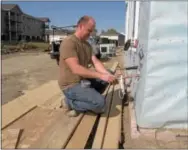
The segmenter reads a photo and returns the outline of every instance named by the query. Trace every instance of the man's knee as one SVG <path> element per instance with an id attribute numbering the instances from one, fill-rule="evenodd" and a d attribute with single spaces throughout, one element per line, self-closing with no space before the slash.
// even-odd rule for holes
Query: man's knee
<path id="1" fill-rule="evenodd" d="M 103 113 L 105 109 L 105 100 L 102 96 L 102 94 L 100 98 L 97 98 L 97 99 L 94 104 L 92 111 L 97 114 Z"/>

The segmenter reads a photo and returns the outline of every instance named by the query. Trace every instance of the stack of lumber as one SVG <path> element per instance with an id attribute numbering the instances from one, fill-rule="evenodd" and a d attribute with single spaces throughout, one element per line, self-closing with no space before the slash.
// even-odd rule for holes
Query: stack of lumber
<path id="1" fill-rule="evenodd" d="M 3 137 L 2 144 L 2 148 L 89 148 L 118 148 L 120 136 L 120 126 L 122 103 L 118 97 L 118 93 L 119 85 L 109 85 L 103 94 L 106 99 L 106 104 L 107 108 L 104 114 L 100 115 L 96 115 L 91 113 L 83 113 L 76 117 L 68 117 L 60 107 L 61 101 L 64 97 L 58 86 L 57 81 L 51 81 L 33 90 L 26 92 L 26 94 L 2 106 L 2 133 Z M 115 62 L 111 68 L 112 71 L 115 71 L 117 66 L 118 66 L 118 62 Z"/>

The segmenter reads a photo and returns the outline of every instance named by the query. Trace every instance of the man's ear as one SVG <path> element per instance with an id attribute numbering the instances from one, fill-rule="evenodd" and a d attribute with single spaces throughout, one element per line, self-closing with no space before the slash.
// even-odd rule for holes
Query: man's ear
<path id="1" fill-rule="evenodd" d="M 84 25 L 82 24 L 80 24 L 79 27 L 79 29 L 83 29 Z"/>

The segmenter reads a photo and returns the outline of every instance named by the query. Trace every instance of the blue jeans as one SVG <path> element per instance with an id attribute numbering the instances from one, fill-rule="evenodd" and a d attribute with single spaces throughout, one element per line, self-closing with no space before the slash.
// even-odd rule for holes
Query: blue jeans
<path id="1" fill-rule="evenodd" d="M 82 112 L 91 111 L 98 114 L 103 113 L 105 109 L 105 99 L 103 95 L 100 94 L 105 90 L 108 85 L 108 83 L 98 79 L 86 79 L 90 81 L 91 85 L 88 87 L 84 87 L 79 83 L 75 85 L 74 86 L 64 90 L 63 92 L 66 98 L 66 101 L 69 106 L 73 109 L 79 112 Z"/>

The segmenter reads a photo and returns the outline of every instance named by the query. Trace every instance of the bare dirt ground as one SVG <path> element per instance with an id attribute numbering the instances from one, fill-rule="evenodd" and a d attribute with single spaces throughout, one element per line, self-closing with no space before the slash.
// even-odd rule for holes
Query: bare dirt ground
<path id="1" fill-rule="evenodd" d="M 50 80 L 57 79 L 58 75 L 58 66 L 56 65 L 56 61 L 51 59 L 48 53 L 38 52 L 30 52 L 28 53 L 16 53 L 2 56 L 2 104 L 4 104 L 14 99 L 23 94 L 25 90 L 30 90 L 39 86 Z"/>

